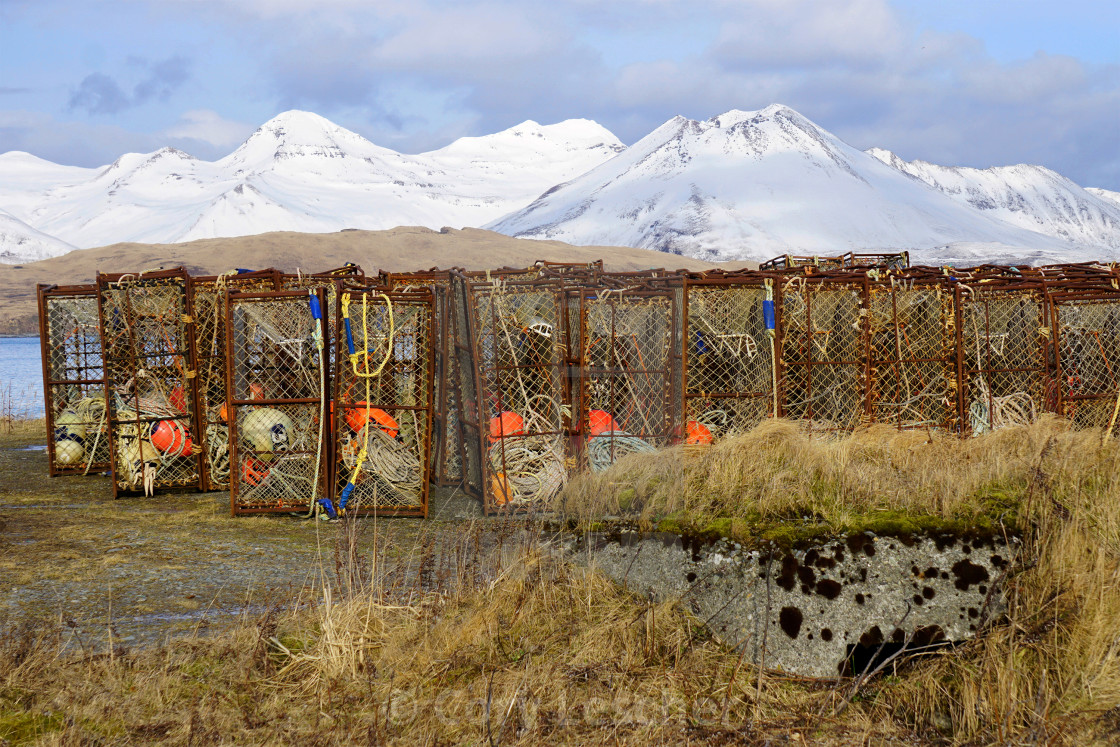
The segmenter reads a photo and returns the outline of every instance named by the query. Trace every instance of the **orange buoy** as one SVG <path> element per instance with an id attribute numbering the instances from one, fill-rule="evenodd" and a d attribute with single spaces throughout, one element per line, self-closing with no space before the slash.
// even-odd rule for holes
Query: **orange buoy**
<path id="1" fill-rule="evenodd" d="M 243 463 L 242 472 L 243 479 L 249 486 L 256 486 L 269 476 L 270 470 L 265 464 L 254 458 L 249 458 Z"/>
<path id="2" fill-rule="evenodd" d="M 690 445 L 709 444 L 714 443 L 714 437 L 710 430 L 704 425 L 694 420 L 691 420 L 686 423 L 686 439 L 685 443 Z"/>
<path id="3" fill-rule="evenodd" d="M 378 408 L 370 407 L 368 409 L 365 401 L 347 407 L 345 418 L 350 428 L 356 432 L 360 431 L 370 421 L 376 423 L 385 434 L 394 439 L 398 436 L 400 426 L 388 413 Z"/>
<path id="4" fill-rule="evenodd" d="M 219 419 L 223 422 L 228 422 L 228 413 L 226 404 L 223 403 L 220 408 L 218 413 Z"/>
<path id="5" fill-rule="evenodd" d="M 177 386 L 172 389 L 169 398 L 169 403 L 180 412 L 185 413 L 187 410 L 187 404 L 185 392 L 182 386 Z"/>
<path id="6" fill-rule="evenodd" d="M 508 482 L 504 473 L 495 473 L 491 479 L 491 491 L 493 495 L 494 503 L 499 506 L 503 506 L 507 504 L 510 499 Z"/>
<path id="7" fill-rule="evenodd" d="M 500 438 L 520 435 L 524 435 L 524 421 L 522 417 L 515 412 L 507 411 L 503 411 L 500 415 L 490 418 L 489 425 L 489 440 L 491 444 L 497 442 Z"/>
<path id="8" fill-rule="evenodd" d="M 249 386 L 250 395 L 249 400 L 259 400 L 264 399 L 264 394 L 263 387 L 260 383 L 252 382 Z"/>
<path id="9" fill-rule="evenodd" d="M 591 438 L 606 432 L 620 430 L 613 418 L 610 414 L 602 410 L 590 410 L 588 414 L 588 428 Z"/>
<path id="10" fill-rule="evenodd" d="M 188 457 L 193 453 L 190 434 L 181 422 L 177 420 L 164 420 L 158 422 L 151 430 L 150 440 L 153 446 L 166 454 Z"/>

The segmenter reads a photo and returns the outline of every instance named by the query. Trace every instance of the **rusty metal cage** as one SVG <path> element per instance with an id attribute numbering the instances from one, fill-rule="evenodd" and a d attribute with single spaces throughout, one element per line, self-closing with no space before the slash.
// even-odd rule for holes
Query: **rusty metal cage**
<path id="1" fill-rule="evenodd" d="M 97 289 L 96 285 L 58 286 L 41 284 L 37 287 L 49 472 L 51 476 L 97 473 L 109 469 L 111 462 L 105 403 L 105 384 L 97 304 Z"/>
<path id="2" fill-rule="evenodd" d="M 379 281 L 390 289 L 404 291 L 423 287 L 430 288 L 434 296 L 435 312 L 433 331 L 434 371 L 434 413 L 431 468 L 431 481 L 440 486 L 459 485 L 463 479 L 458 397 L 458 360 L 454 352 L 453 314 L 451 308 L 451 271 L 434 268 L 428 271 L 400 273 L 383 273 Z"/>
<path id="3" fill-rule="evenodd" d="M 579 406 L 580 434 L 590 436 L 583 449 L 584 463 L 594 471 L 602 471 L 626 454 L 651 451 L 670 444 L 680 437 L 679 426 L 681 418 L 673 408 L 681 395 L 674 392 L 673 354 L 675 335 L 679 335 L 680 320 L 676 313 L 674 291 L 643 290 L 618 293 L 588 291 L 581 296 L 581 367 Z"/>
<path id="4" fill-rule="evenodd" d="M 233 476 L 230 482 L 231 511 L 233 515 L 252 513 L 310 511 L 313 501 L 326 494 L 330 435 L 324 414 L 329 410 L 328 383 L 330 363 L 325 344 L 327 331 L 322 310 L 326 294 L 322 288 L 309 293 L 305 291 L 241 292 L 227 290 L 224 305 L 229 308 L 224 323 L 228 383 L 225 412 L 229 413 L 230 456 Z"/>
<path id="5" fill-rule="evenodd" d="M 959 419 L 957 408 L 956 334 L 953 291 L 941 279 L 922 280 L 891 277 L 886 281 L 871 283 L 869 301 L 870 377 L 867 408 L 870 421 L 894 425 L 899 428 L 939 428 L 956 431 Z"/>
<path id="6" fill-rule="evenodd" d="M 571 412 L 564 398 L 564 366 L 560 331 L 563 326 L 559 289 L 554 281 L 492 282 L 466 285 L 464 289 L 469 316 L 469 337 L 475 391 L 463 390 L 464 402 L 476 406 L 469 417 L 464 410 L 464 438 L 478 432 L 477 451 L 484 511 L 489 514 L 500 512 L 529 512 L 544 509 L 567 481 L 570 467 L 568 434 Z"/>
<path id="7" fill-rule="evenodd" d="M 808 421 L 811 431 L 851 430 L 864 421 L 869 370 L 867 308 L 868 287 L 866 275 L 851 277 L 842 275 L 833 277 L 812 276 L 786 278 L 776 284 L 779 339 L 778 379 L 780 395 L 780 415 L 791 419 Z"/>
<path id="8" fill-rule="evenodd" d="M 690 279 L 687 284 L 687 310 L 685 316 L 685 334 L 688 346 L 685 397 L 686 441 L 698 443 L 749 430 L 774 413 L 773 329 L 768 329 L 764 311 L 766 300 L 774 300 L 766 285 L 768 278 L 756 277 L 750 280 L 722 279 Z"/>
<path id="9" fill-rule="evenodd" d="M 1057 409 L 1077 428 L 1099 427 L 1111 429 L 1115 427 L 1120 396 L 1120 294 L 1110 287 L 1093 293 L 1052 297 L 1051 308 L 1056 331 Z"/>
<path id="10" fill-rule="evenodd" d="M 202 489 L 201 476 L 195 369 L 194 363 L 192 319 L 186 271 L 181 269 L 97 277 L 99 322 L 103 349 L 106 399 L 112 461 L 114 465 L 114 495 L 141 493 L 150 495 L 159 488 Z"/>
<path id="11" fill-rule="evenodd" d="M 979 435 L 1005 426 L 1033 422 L 1044 408 L 1048 377 L 1047 352 L 1051 329 L 1041 286 L 1025 282 L 1004 284 L 968 285 L 961 283 L 956 288 L 957 326 L 959 330 L 957 344 L 962 358 L 959 394 L 962 432 Z"/>
<path id="12" fill-rule="evenodd" d="M 338 508 L 347 513 L 418 516 L 427 516 L 434 399 L 434 296 L 428 287 L 403 292 L 375 287 L 345 289 L 340 293 L 336 330 L 334 474 Z"/>
<path id="13" fill-rule="evenodd" d="M 198 380 L 198 405 L 202 453 L 203 484 L 206 490 L 230 490 L 229 430 L 224 408 L 227 403 L 226 384 L 227 380 L 226 291 L 253 292 L 278 290 L 279 272 L 273 269 L 249 272 L 233 272 L 215 276 L 194 276 L 190 278 L 188 286 L 195 319 L 194 330 Z"/>

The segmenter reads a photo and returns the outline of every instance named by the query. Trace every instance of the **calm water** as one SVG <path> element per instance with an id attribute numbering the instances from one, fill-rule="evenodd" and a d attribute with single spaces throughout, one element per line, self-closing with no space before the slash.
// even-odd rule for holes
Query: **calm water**
<path id="1" fill-rule="evenodd" d="M 44 405 L 42 387 L 42 374 L 39 338 L 0 338 L 0 416 L 12 415 L 23 418 L 37 418 L 44 416 Z"/>

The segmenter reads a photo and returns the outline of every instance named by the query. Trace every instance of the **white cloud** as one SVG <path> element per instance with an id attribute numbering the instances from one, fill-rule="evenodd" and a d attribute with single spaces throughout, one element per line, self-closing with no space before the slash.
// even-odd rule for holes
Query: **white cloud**
<path id="1" fill-rule="evenodd" d="M 235 147 L 246 139 L 259 125 L 252 125 L 225 119 L 216 112 L 204 108 L 185 112 L 176 124 L 164 130 L 163 133 L 167 138 L 195 140 L 226 148 Z"/>

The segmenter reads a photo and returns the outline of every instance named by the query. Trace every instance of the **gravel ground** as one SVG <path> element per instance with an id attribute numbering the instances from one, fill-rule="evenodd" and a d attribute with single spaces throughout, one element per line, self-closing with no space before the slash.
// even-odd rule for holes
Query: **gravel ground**
<path id="1" fill-rule="evenodd" d="M 104 647 L 111 638 L 122 645 L 142 645 L 197 631 L 216 630 L 275 606 L 320 599 L 320 584 L 345 582 L 338 572 L 347 536 L 343 523 L 314 521 L 290 516 L 230 517 L 228 493 L 178 494 L 114 500 L 107 476 L 49 478 L 42 434 L 26 435 L 0 435 L 0 618 L 10 624 L 27 619 L 58 618 L 73 631 L 72 645 L 91 648 Z M 526 526 L 519 522 L 482 520 L 478 505 L 458 490 L 434 489 L 429 520 L 391 518 L 361 521 L 353 534 L 361 567 L 368 568 L 375 543 L 382 559 L 394 559 L 397 586 L 409 573 L 430 584 L 441 571 L 446 579 L 450 566 L 470 562 L 463 550 L 470 543 L 476 563 L 482 548 L 500 547 Z"/>

